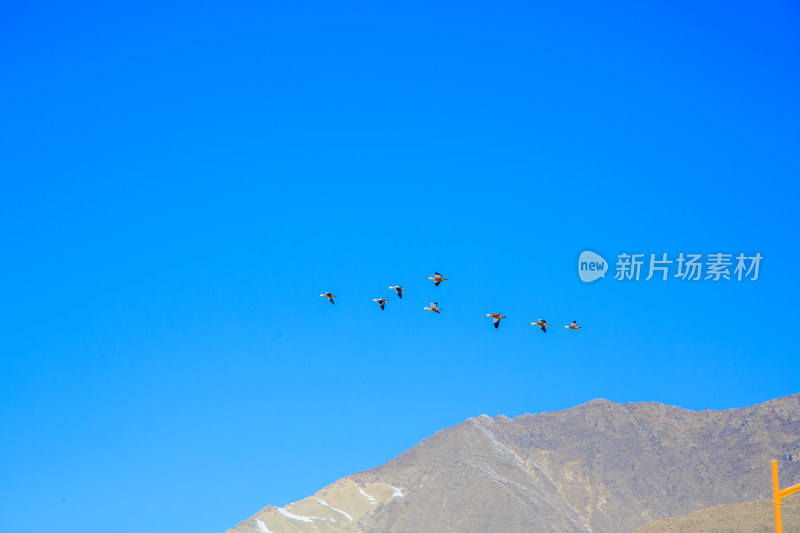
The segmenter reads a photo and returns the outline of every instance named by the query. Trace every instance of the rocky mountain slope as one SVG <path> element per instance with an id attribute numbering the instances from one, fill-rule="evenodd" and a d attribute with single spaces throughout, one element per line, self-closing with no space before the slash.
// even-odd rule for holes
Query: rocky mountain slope
<path id="1" fill-rule="evenodd" d="M 772 498 L 754 501 L 715 506 L 678 517 L 655 521 L 638 528 L 635 533 L 775 533 L 774 511 Z M 783 501 L 781 513 L 784 533 L 800 533 L 800 498 L 788 498 Z"/>
<path id="2" fill-rule="evenodd" d="M 695 412 L 656 403 L 619 404 L 599 399 L 568 410 L 509 418 L 482 415 L 437 433 L 380 467 L 343 478 L 306 499 L 282 508 L 268 506 L 235 527 L 230 533 L 373 532 L 390 533 L 498 532 L 625 533 L 654 520 L 680 516 L 706 507 L 771 497 L 770 460 L 778 459 L 782 486 L 800 483 L 800 394 L 741 409 Z"/>

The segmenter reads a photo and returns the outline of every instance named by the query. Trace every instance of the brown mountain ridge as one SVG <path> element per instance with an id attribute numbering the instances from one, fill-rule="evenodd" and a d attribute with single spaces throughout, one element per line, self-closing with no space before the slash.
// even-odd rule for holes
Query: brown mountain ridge
<path id="1" fill-rule="evenodd" d="M 376 532 L 391 533 L 499 532 L 616 533 L 632 532 L 651 521 L 680 516 L 709 507 L 771 497 L 770 460 L 778 459 L 782 486 L 800 483 L 800 393 L 746 408 L 717 411 L 692 411 L 652 402 L 619 404 L 599 399 L 564 411 L 522 415 L 517 418 L 478 416 L 434 434 L 382 466 L 341 479 L 308 498 L 281 508 L 269 505 L 228 533 Z"/>
<path id="2" fill-rule="evenodd" d="M 678 517 L 659 520 L 647 524 L 637 529 L 635 533 L 775 533 L 773 499 L 765 499 L 753 501 L 715 506 L 697 511 Z M 783 502 L 782 507 L 783 533 L 800 533 L 800 498 L 789 498 Z"/>

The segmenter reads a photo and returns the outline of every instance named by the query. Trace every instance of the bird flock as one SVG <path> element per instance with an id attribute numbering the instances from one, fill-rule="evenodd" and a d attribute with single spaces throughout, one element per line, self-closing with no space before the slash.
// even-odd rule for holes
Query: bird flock
<path id="1" fill-rule="evenodd" d="M 489 313 L 485 316 L 492 318 L 494 327 L 499 329 L 500 321 L 507 317 L 499 313 Z M 428 279 L 434 281 L 434 286 L 438 287 L 443 282 L 449 279 L 443 277 L 440 273 L 435 272 L 433 277 L 428 277 Z M 530 325 L 538 326 L 543 332 L 547 332 L 546 328 L 551 326 L 543 319 L 538 319 Z M 438 302 L 431 302 L 429 307 L 424 307 L 424 309 L 439 314 L 441 310 L 438 306 Z M 376 298 L 371 300 L 378 303 L 381 310 L 385 310 L 385 304 L 389 301 L 384 298 Z M 399 300 L 403 297 L 402 293 L 405 289 L 401 286 L 390 286 L 389 288 L 395 290 Z M 335 304 L 334 299 L 336 296 L 330 292 L 326 292 L 319 295 L 328 299 L 333 304 Z M 582 329 L 578 326 L 576 321 L 572 321 L 570 325 L 565 325 L 564 328 L 573 330 Z"/>

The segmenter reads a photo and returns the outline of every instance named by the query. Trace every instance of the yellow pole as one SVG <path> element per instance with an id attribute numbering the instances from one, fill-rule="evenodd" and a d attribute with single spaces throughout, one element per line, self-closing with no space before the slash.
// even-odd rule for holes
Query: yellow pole
<path id="1" fill-rule="evenodd" d="M 776 533 L 782 533 L 781 510 L 780 512 L 781 499 L 780 495 L 777 463 L 774 459 L 771 463 L 772 469 L 773 492 Z"/>
<path id="2" fill-rule="evenodd" d="M 774 459 L 771 463 L 772 470 L 773 492 L 774 507 L 776 528 L 776 533 L 782 533 L 782 524 L 780 508 L 782 499 L 790 495 L 800 492 L 800 484 L 781 490 L 779 484 L 777 462 Z"/>

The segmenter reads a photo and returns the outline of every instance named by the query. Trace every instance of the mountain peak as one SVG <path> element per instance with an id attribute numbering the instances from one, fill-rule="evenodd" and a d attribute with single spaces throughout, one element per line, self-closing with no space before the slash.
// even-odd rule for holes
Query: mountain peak
<path id="1" fill-rule="evenodd" d="M 283 508 L 268 507 L 232 530 L 238 533 L 328 532 L 333 533 L 477 532 L 498 531 L 513 533 L 533 531 L 615 533 L 632 530 L 652 520 L 685 514 L 705 507 L 769 497 L 769 460 L 779 458 L 783 485 L 800 483 L 800 418 L 800 394 L 744 409 L 694 412 L 653 402 L 621 404 L 598 398 L 572 409 L 515 417 L 481 415 L 436 433 L 382 466 L 344 478 L 307 499 Z"/>
<path id="2" fill-rule="evenodd" d="M 607 406 L 616 406 L 621 405 L 606 399 L 596 398 L 585 403 L 581 405 L 585 407 L 589 407 L 600 406 L 600 407 Z"/>

